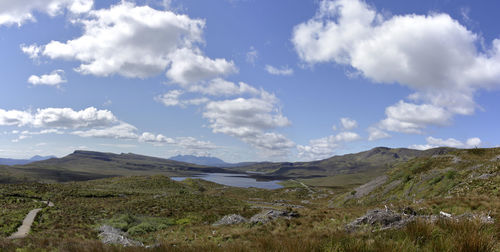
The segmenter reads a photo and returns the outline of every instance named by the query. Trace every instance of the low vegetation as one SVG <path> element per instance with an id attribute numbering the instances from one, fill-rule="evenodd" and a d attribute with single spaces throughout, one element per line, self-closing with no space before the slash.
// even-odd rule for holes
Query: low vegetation
<path id="1" fill-rule="evenodd" d="M 285 188 L 274 190 L 229 187 L 197 179 L 176 182 L 163 175 L 108 178 L 88 181 L 47 184 L 33 183 L 0 185 L 1 216 L 0 221 L 0 251 L 358 251 L 500 251 L 500 159 L 500 149 L 456 150 L 430 156 L 414 158 L 390 168 L 374 187 L 358 186 L 366 181 L 350 175 L 345 177 L 354 179 L 339 186 L 312 186 L 305 180 L 288 181 Z M 348 231 L 345 226 L 372 209 L 385 207 L 399 212 L 408 207 L 415 210 L 418 215 L 439 216 L 441 211 L 455 216 L 463 214 L 490 216 L 495 222 L 486 223 L 477 218 L 437 218 L 433 221 L 416 218 L 400 228 L 386 229 L 369 225 L 356 231 Z M 267 208 L 295 211 L 298 217 L 282 218 L 263 224 L 244 223 L 215 226 L 211 225 L 226 215 L 237 214 L 247 219 Z M 126 247 L 103 244 L 99 239 L 99 227 L 103 225 L 109 225 L 126 233 L 129 238 L 143 243 L 146 247 Z M 41 207 L 40 200 L 49 200 L 55 203 L 55 207 L 46 207 L 38 214 L 29 236 L 24 239 L 11 240 L 6 239 L 20 224 L 24 215 L 32 208 Z M 367 192 L 359 193 L 360 188 L 370 188 Z M 371 179 L 381 174 L 372 174 Z"/>

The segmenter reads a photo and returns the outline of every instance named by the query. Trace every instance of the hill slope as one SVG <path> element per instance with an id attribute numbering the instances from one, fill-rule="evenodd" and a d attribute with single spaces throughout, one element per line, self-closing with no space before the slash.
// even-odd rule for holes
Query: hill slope
<path id="1" fill-rule="evenodd" d="M 276 163 L 259 163 L 248 166 L 238 167 L 233 169 L 244 171 L 249 171 L 262 172 L 269 176 L 275 177 L 300 178 L 328 176 L 332 176 L 341 174 L 372 173 L 381 174 L 396 163 L 404 162 L 416 157 L 429 156 L 437 154 L 443 154 L 455 150 L 451 148 L 437 148 L 423 151 L 403 148 L 394 149 L 383 147 L 378 147 L 370 150 L 358 153 L 332 157 L 324 160 L 309 162 L 300 162 L 292 163 L 288 162 Z"/>
<path id="2" fill-rule="evenodd" d="M 424 156 L 402 163 L 398 164 L 386 172 L 386 174 L 336 199 L 337 204 L 361 203 L 366 204 L 378 202 L 401 201 L 411 201 L 441 197 L 480 197 L 488 195 L 499 195 L 500 185 L 500 148 L 493 148 L 489 149 L 476 149 L 456 150 L 443 155 Z"/>
<path id="3" fill-rule="evenodd" d="M 54 158 L 47 160 L 35 162 L 28 164 L 0 168 L 0 182 L 6 183 L 9 182 L 32 181 L 56 182 L 89 180 L 101 178 L 120 176 L 143 175 L 163 174 L 169 176 L 182 176 L 191 175 L 203 172 L 229 172 L 220 168 L 214 168 L 170 160 L 134 154 L 118 154 L 87 151 L 77 151 L 63 158 Z"/>
<path id="4" fill-rule="evenodd" d="M 225 167 L 232 164 L 227 163 L 220 159 L 215 157 L 202 157 L 191 155 L 178 155 L 168 158 L 171 160 L 182 162 L 190 163 L 200 165 L 208 166 Z"/>
<path id="5" fill-rule="evenodd" d="M 16 159 L 4 158 L 0 158 L 0 165 L 22 165 L 27 164 L 33 162 L 45 160 L 52 158 L 54 158 L 54 156 L 42 156 L 36 155 L 29 159 Z"/>

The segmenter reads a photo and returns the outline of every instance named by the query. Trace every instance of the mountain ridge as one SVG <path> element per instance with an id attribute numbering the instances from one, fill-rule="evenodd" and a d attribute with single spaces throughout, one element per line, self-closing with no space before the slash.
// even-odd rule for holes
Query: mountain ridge
<path id="1" fill-rule="evenodd" d="M 54 156 L 44 156 L 36 155 L 28 159 L 20 159 L 4 158 L 0 158 L 0 165 L 22 165 L 27 164 L 32 162 L 41 161 L 53 158 L 57 158 Z"/>

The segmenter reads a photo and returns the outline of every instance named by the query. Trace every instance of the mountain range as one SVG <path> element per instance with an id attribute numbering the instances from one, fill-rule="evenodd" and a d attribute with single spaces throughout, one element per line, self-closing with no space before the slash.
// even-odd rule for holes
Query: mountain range
<path id="1" fill-rule="evenodd" d="M 29 159 L 16 159 L 4 158 L 0 158 L 0 165 L 22 165 L 38 161 L 41 161 L 53 158 L 55 158 L 55 156 L 42 156 L 36 155 Z"/>
<path id="2" fill-rule="evenodd" d="M 382 174 L 395 164 L 407 161 L 415 157 L 430 156 L 438 154 L 444 154 L 455 149 L 449 148 L 438 148 L 422 151 L 402 148 L 396 149 L 379 147 L 359 153 L 332 157 L 324 160 L 309 162 L 284 162 L 274 163 L 268 162 L 239 164 L 241 166 L 225 167 L 215 167 L 215 165 L 208 166 L 160 158 L 127 153 L 117 154 L 78 150 L 71 154 L 62 158 L 53 158 L 22 165 L 0 166 L 0 183 L 12 183 L 32 181 L 49 182 L 79 181 L 110 177 L 160 174 L 168 176 L 191 176 L 196 174 L 220 172 L 225 173 L 246 173 L 251 172 L 250 176 L 259 179 L 285 179 L 326 177 L 349 174 L 362 175 L 364 181 Z M 183 160 L 201 163 L 199 159 L 177 158 Z M 219 159 L 211 158 L 212 163 L 217 161 L 219 165 L 226 163 Z"/>

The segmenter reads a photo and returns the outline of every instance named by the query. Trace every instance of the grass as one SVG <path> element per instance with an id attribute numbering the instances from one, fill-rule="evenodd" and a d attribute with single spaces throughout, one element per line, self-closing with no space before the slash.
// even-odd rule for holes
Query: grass
<path id="1" fill-rule="evenodd" d="M 387 172 L 388 180 L 385 184 L 359 199 L 344 201 L 344 197 L 353 191 L 353 187 L 362 182 L 351 173 L 331 180 L 345 183 L 339 187 L 313 186 L 313 193 L 296 182 L 288 182 L 288 187 L 276 190 L 228 187 L 197 179 L 188 179 L 179 183 L 161 175 L 109 178 L 91 181 L 50 184 L 33 183 L 9 185 L 0 185 L 1 216 L 0 221 L 0 251 L 344 251 L 500 251 L 500 224 L 499 163 L 490 160 L 499 154 L 499 149 L 480 151 L 458 151 L 442 157 L 421 157 L 397 166 Z M 384 204 L 395 210 L 410 206 L 420 214 L 438 214 L 442 211 L 456 215 L 466 213 L 489 214 L 496 220 L 496 224 L 485 224 L 472 220 L 451 221 L 441 220 L 434 223 L 416 221 L 399 230 L 372 231 L 368 229 L 350 233 L 345 232 L 345 225 L 374 208 L 384 208 Z M 253 225 L 246 223 L 228 226 L 211 226 L 215 221 L 228 214 L 239 214 L 247 218 L 260 211 L 256 206 L 273 206 L 273 201 L 304 206 L 296 209 L 300 217 L 280 220 L 264 224 Z M 102 244 L 98 239 L 98 226 L 107 224 L 127 232 L 129 237 L 155 247 L 149 250 L 142 248 L 126 248 Z M 52 200 L 56 205 L 40 212 L 35 221 L 31 234 L 26 239 L 14 240 L 5 239 L 19 224 L 26 213 L 40 204 L 36 200 Z M 496 174 L 485 179 L 474 179 L 483 174 Z M 315 180 L 318 184 L 329 182 L 325 178 Z M 345 202 L 334 207 L 329 207 L 336 201 Z M 252 202 L 267 202 L 260 205 Z M 299 180 L 304 183 L 312 180 Z M 391 183 L 393 188 L 387 189 Z"/>

